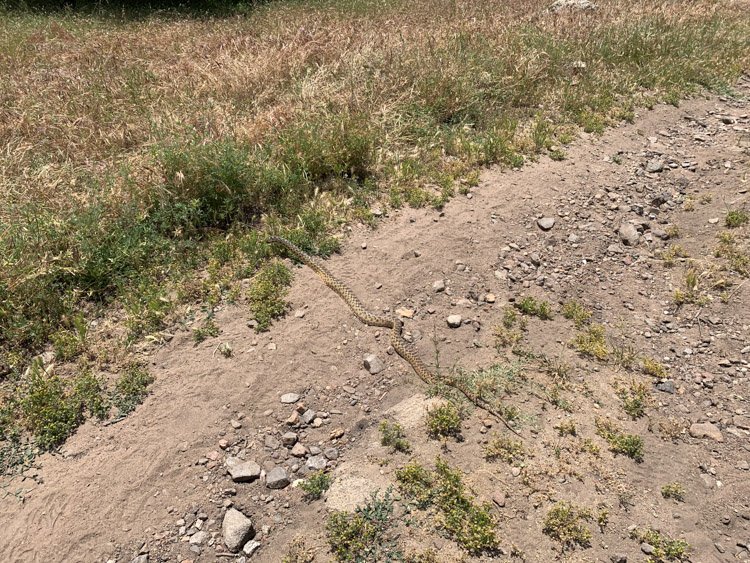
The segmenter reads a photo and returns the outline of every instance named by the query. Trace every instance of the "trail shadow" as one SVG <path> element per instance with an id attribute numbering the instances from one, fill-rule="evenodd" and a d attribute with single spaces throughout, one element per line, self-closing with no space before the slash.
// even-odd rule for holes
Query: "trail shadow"
<path id="1" fill-rule="evenodd" d="M 257 7 L 269 3 L 274 0 L 72 0 L 0 0 L 0 13 L 17 14 L 32 13 L 43 14 L 92 16 L 107 19 L 130 20 L 140 20 L 152 17 L 201 18 L 227 17 L 250 14 Z"/>

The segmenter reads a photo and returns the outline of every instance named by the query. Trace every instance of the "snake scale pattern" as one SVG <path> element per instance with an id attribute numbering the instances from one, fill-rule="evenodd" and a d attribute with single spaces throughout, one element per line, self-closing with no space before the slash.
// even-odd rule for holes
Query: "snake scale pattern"
<path id="1" fill-rule="evenodd" d="M 396 352 L 410 364 L 418 376 L 428 384 L 435 383 L 435 378 L 410 344 L 403 339 L 402 334 L 403 322 L 396 317 L 374 315 L 367 310 L 353 292 L 344 284 L 332 275 L 320 260 L 308 254 L 297 246 L 284 238 L 276 236 L 270 236 L 267 241 L 282 246 L 295 257 L 314 271 L 328 287 L 338 294 L 351 309 L 356 317 L 363 323 L 369 326 L 383 327 L 390 329 L 390 342 Z"/>

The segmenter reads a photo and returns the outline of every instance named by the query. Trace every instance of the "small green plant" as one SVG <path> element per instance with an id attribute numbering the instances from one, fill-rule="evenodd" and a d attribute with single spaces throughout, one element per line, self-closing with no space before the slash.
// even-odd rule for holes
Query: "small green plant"
<path id="1" fill-rule="evenodd" d="M 631 538 L 643 543 L 646 543 L 653 547 L 653 551 L 647 559 L 647 563 L 662 563 L 687 561 L 690 550 L 689 544 L 683 540 L 676 540 L 651 528 L 641 529 L 635 529 L 630 533 Z"/>
<path id="2" fill-rule="evenodd" d="M 548 301 L 538 301 L 534 298 L 530 296 L 527 296 L 520 301 L 515 303 L 514 306 L 525 315 L 536 316 L 542 320 L 550 320 L 553 316 L 551 306 Z"/>
<path id="3" fill-rule="evenodd" d="M 447 402 L 428 411 L 427 416 L 427 428 L 429 436 L 433 438 L 459 437 L 461 428 L 461 419 L 459 411 L 455 405 L 451 402 Z"/>
<path id="4" fill-rule="evenodd" d="M 280 317 L 285 313 L 287 306 L 284 299 L 292 280 L 292 273 L 282 262 L 274 261 L 264 266 L 253 281 L 248 293 L 250 309 L 257 324 L 255 330 L 258 332 L 267 331 L 272 320 Z"/>
<path id="5" fill-rule="evenodd" d="M 669 225 L 665 230 L 668 239 L 673 239 L 680 238 L 681 234 L 680 231 L 679 226 L 672 224 L 674 225 Z"/>
<path id="6" fill-rule="evenodd" d="M 573 321 L 576 328 L 580 330 L 591 320 L 592 312 L 576 301 L 570 301 L 563 305 L 562 313 L 565 318 Z"/>
<path id="7" fill-rule="evenodd" d="M 582 442 L 580 448 L 581 451 L 589 454 L 595 457 L 599 457 L 601 452 L 600 448 L 594 441 L 589 438 L 585 438 Z"/>
<path id="8" fill-rule="evenodd" d="M 331 483 L 331 477 L 323 471 L 321 470 L 313 473 L 298 485 L 305 493 L 305 498 L 308 500 L 316 500 L 320 499 L 325 491 L 327 491 Z"/>
<path id="9" fill-rule="evenodd" d="M 553 427 L 557 430 L 560 437 L 567 436 L 577 436 L 577 430 L 575 420 L 570 419 L 560 422 L 557 426 Z"/>
<path id="10" fill-rule="evenodd" d="M 690 255 L 679 245 L 671 245 L 661 253 L 661 257 L 664 262 L 664 266 L 670 267 L 674 266 L 675 263 L 678 258 L 686 258 Z"/>
<path id="11" fill-rule="evenodd" d="M 743 225 L 748 222 L 750 218 L 747 213 L 743 210 L 731 210 L 727 212 L 725 219 L 725 223 L 726 227 L 731 228 L 737 228 Z"/>
<path id="12" fill-rule="evenodd" d="M 86 340 L 88 332 L 88 325 L 83 315 L 79 314 L 73 317 L 72 323 L 72 327 L 68 329 L 63 329 L 51 335 L 51 339 L 56 359 L 63 361 L 68 361 L 74 358 L 83 352 L 86 346 Z"/>
<path id="13" fill-rule="evenodd" d="M 650 393 L 648 386 L 643 383 L 632 380 L 628 387 L 623 387 L 617 390 L 618 397 L 622 400 L 624 411 L 634 420 L 642 417 L 645 413 L 645 409 L 649 401 Z"/>
<path id="14" fill-rule="evenodd" d="M 233 349 L 232 345 L 228 342 L 223 342 L 219 345 L 218 350 L 223 357 L 228 358 L 232 357 L 233 353 Z"/>
<path id="15" fill-rule="evenodd" d="M 663 498 L 668 499 L 673 499 L 682 502 L 684 501 L 685 491 L 684 487 L 678 482 L 674 482 L 664 485 L 661 489 L 661 493 Z"/>
<path id="16" fill-rule="evenodd" d="M 118 417 L 125 416 L 134 410 L 143 400 L 148 394 L 148 386 L 155 380 L 144 367 L 134 364 L 126 369 L 116 383 L 112 399 L 112 403 L 119 411 Z"/>
<path id="17" fill-rule="evenodd" d="M 505 329 L 511 329 L 515 324 L 517 320 L 518 316 L 516 312 L 513 308 L 507 307 L 503 309 L 503 318 L 502 323 Z"/>
<path id="18" fill-rule="evenodd" d="M 625 455 L 638 463 L 643 462 L 643 439 L 639 436 L 622 433 L 612 422 L 598 417 L 595 422 L 596 428 L 596 433 L 607 441 L 613 453 Z"/>
<path id="19" fill-rule="evenodd" d="M 393 502 L 390 491 L 388 489 L 381 498 L 376 491 L 364 506 L 358 506 L 353 513 L 338 511 L 331 514 L 328 519 L 326 528 L 329 546 L 336 560 L 343 563 L 351 563 L 399 560 L 402 555 L 395 545 L 395 540 L 391 537 Z"/>
<path id="20" fill-rule="evenodd" d="M 104 393 L 104 387 L 100 379 L 93 375 L 88 369 L 76 378 L 73 395 L 90 414 L 103 421 L 107 416 L 109 412 L 109 405 Z"/>
<path id="21" fill-rule="evenodd" d="M 734 236 L 731 232 L 726 231 L 718 234 L 719 244 L 714 253 L 716 257 L 722 258 L 726 259 L 728 269 L 735 272 L 744 277 L 750 276 L 750 256 L 740 248 Z"/>
<path id="22" fill-rule="evenodd" d="M 192 333 L 194 341 L 197 344 L 202 342 L 209 338 L 218 336 L 220 332 L 219 327 L 215 323 L 212 318 L 207 318 L 200 327 L 193 329 Z"/>
<path id="23" fill-rule="evenodd" d="M 552 507 L 545 517 L 542 531 L 551 538 L 561 543 L 564 550 L 578 546 L 585 548 L 591 546 L 592 533 L 583 523 L 591 520 L 592 516 L 589 510 L 580 508 L 568 502 L 561 501 Z"/>
<path id="24" fill-rule="evenodd" d="M 503 326 L 496 326 L 493 330 L 493 335 L 495 338 L 495 345 L 498 349 L 502 348 L 513 347 L 523 339 L 523 334 L 520 330 L 510 329 Z"/>
<path id="25" fill-rule="evenodd" d="M 598 511 L 597 516 L 597 524 L 601 532 L 603 533 L 606 527 L 609 523 L 609 510 L 603 508 Z"/>
<path id="26" fill-rule="evenodd" d="M 409 453 L 411 450 L 411 446 L 408 441 L 401 425 L 395 422 L 392 423 L 384 420 L 379 424 L 379 429 L 381 433 L 381 444 L 384 446 L 391 447 L 395 451 L 403 453 Z"/>
<path id="27" fill-rule="evenodd" d="M 664 379 L 669 376 L 668 372 L 665 366 L 658 362 L 650 358 L 644 358 L 643 360 L 642 371 L 647 375 L 660 379 Z"/>
<path id="28" fill-rule="evenodd" d="M 606 360 L 610 352 L 606 343 L 605 330 L 604 326 L 597 324 L 592 324 L 582 331 L 577 333 L 573 341 L 573 345 L 580 354 L 602 361 Z"/>
<path id="29" fill-rule="evenodd" d="M 637 362 L 638 358 L 638 354 L 633 346 L 621 341 L 619 342 L 612 342 L 610 349 L 610 359 L 612 364 L 621 368 L 628 370 L 632 369 Z"/>
<path id="30" fill-rule="evenodd" d="M 303 536 L 297 536 L 290 542 L 285 555 L 282 560 L 282 563 L 313 563 L 315 559 L 315 550 L 309 547 Z"/>
<path id="31" fill-rule="evenodd" d="M 509 464 L 516 465 L 522 465 L 526 457 L 526 453 L 522 443 L 501 436 L 497 436 L 490 441 L 484 448 L 484 452 L 485 458 L 489 461 L 493 461 L 499 459 Z"/>

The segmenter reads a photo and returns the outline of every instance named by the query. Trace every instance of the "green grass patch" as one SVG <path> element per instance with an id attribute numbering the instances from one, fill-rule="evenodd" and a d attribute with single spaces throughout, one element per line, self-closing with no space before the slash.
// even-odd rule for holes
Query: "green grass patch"
<path id="1" fill-rule="evenodd" d="M 636 529 L 631 532 L 631 538 L 650 545 L 654 548 L 653 553 L 646 559 L 647 563 L 657 563 L 680 562 L 689 560 L 690 546 L 686 541 L 679 539 L 674 539 L 651 528 L 645 529 Z"/>
<path id="2" fill-rule="evenodd" d="M 120 417 L 127 415 L 135 409 L 145 398 L 148 394 L 148 387 L 155 379 L 150 375 L 146 369 L 136 364 L 132 364 L 120 376 L 115 385 L 111 403 L 117 408 Z"/>
<path id="3" fill-rule="evenodd" d="M 573 321 L 576 328 L 581 329 L 591 320 L 592 312 L 576 301 L 568 301 L 563 306 L 562 313 L 565 318 Z"/>
<path id="4" fill-rule="evenodd" d="M 592 533 L 584 523 L 593 519 L 590 510 L 580 508 L 570 503 L 561 501 L 551 508 L 543 520 L 542 532 L 562 544 L 563 550 L 579 547 L 591 547 Z"/>
<path id="5" fill-rule="evenodd" d="M 328 490 L 331 484 L 331 476 L 321 470 L 313 473 L 300 483 L 299 486 L 304 492 L 307 500 L 317 500 L 321 498 L 324 492 Z"/>
<path id="6" fill-rule="evenodd" d="M 685 494 L 685 489 L 680 482 L 674 482 L 664 485 L 661 489 L 661 494 L 663 498 L 668 499 L 673 499 L 680 502 L 684 502 Z"/>
<path id="7" fill-rule="evenodd" d="M 292 273 L 282 262 L 271 262 L 262 268 L 250 287 L 248 294 L 250 309 L 257 324 L 255 330 L 259 332 L 268 330 L 271 321 L 283 315 L 287 309 L 287 305 L 284 299 L 292 280 Z"/>
<path id="8" fill-rule="evenodd" d="M 461 416 L 457 407 L 451 402 L 447 402 L 443 404 L 428 410 L 426 423 L 429 436 L 436 439 L 441 438 L 456 437 L 460 436 L 461 428 Z"/>
<path id="9" fill-rule="evenodd" d="M 526 296 L 521 301 L 514 303 L 514 307 L 524 314 L 524 315 L 535 316 L 543 320 L 551 320 L 553 317 L 551 306 L 547 301 L 542 300 L 540 301 L 530 296 Z"/>
<path id="10" fill-rule="evenodd" d="M 622 400 L 623 409 L 633 420 L 637 420 L 645 415 L 645 410 L 650 398 L 650 391 L 647 385 L 633 380 L 627 387 L 620 387 L 617 391 L 617 396 Z"/>
<path id="11" fill-rule="evenodd" d="M 411 450 L 411 446 L 407 439 L 402 426 L 395 422 L 384 421 L 380 423 L 379 428 L 381 435 L 381 445 L 389 447 L 394 451 L 404 453 L 409 453 Z"/>
<path id="12" fill-rule="evenodd" d="M 625 455 L 638 463 L 642 462 L 644 458 L 643 445 L 643 439 L 639 436 L 624 433 L 615 426 L 612 422 L 598 417 L 595 422 L 596 428 L 596 433 L 608 442 L 610 449 L 613 453 Z"/>
<path id="13" fill-rule="evenodd" d="M 597 324 L 593 324 L 576 334 L 572 344 L 575 349 L 582 355 L 602 361 L 607 360 L 611 351 L 608 346 L 606 340 L 606 332 L 604 326 Z"/>
<path id="14" fill-rule="evenodd" d="M 747 213 L 743 210 L 729 210 L 725 217 L 725 223 L 726 227 L 731 228 L 737 228 L 747 223 L 750 219 Z"/>
<path id="15" fill-rule="evenodd" d="M 484 450 L 485 459 L 489 461 L 500 460 L 512 465 L 521 466 L 526 458 L 526 452 L 521 442 L 512 440 L 501 436 L 496 436 L 485 445 Z"/>

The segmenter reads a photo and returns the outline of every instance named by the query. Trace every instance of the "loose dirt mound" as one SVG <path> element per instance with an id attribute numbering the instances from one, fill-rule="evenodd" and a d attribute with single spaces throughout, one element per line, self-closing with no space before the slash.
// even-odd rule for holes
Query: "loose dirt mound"
<path id="1" fill-rule="evenodd" d="M 634 123 L 577 142 L 563 162 L 543 160 L 515 172 L 486 171 L 478 188 L 450 203 L 443 212 L 407 209 L 384 218 L 376 230 L 354 227 L 342 253 L 328 264 L 373 311 L 413 309 L 405 324 L 423 357 L 447 374 L 454 365 L 468 370 L 516 361 L 519 376 L 505 399 L 526 452 L 522 463 L 489 462 L 484 457 L 486 442 L 497 434 L 518 439 L 481 411 L 472 411 L 462 423 L 463 442 L 429 440 L 424 425 L 423 384 L 388 346 L 387 332 L 359 325 L 344 303 L 305 268 L 297 268 L 289 315 L 264 334 L 254 335 L 240 306 L 219 312 L 220 336 L 195 347 L 188 331 L 179 332 L 166 347 L 152 351 L 153 393 L 133 415 L 113 426 L 84 425 L 58 455 L 41 458 L 41 468 L 5 484 L 0 513 L 0 561 L 130 561 L 141 552 L 152 561 L 224 561 L 228 555 L 220 534 L 224 510 L 232 505 L 253 519 L 260 546 L 252 561 L 281 561 L 293 537 L 302 536 L 319 561 L 330 560 L 325 537 L 326 499 L 307 503 L 295 486 L 271 491 L 262 480 L 233 484 L 224 464 L 229 454 L 258 462 L 266 473 L 278 465 L 303 477 L 309 464 L 332 468 L 331 504 L 347 509 L 395 480 L 394 471 L 413 458 L 430 467 L 438 455 L 465 474 L 465 480 L 480 500 L 493 502 L 504 560 L 549 561 L 561 556 L 561 545 L 542 531 L 544 519 L 556 501 L 569 501 L 592 512 L 590 548 L 568 550 L 562 557 L 571 561 L 641 560 L 649 547 L 630 537 L 633 529 L 653 528 L 692 545 L 691 561 L 750 560 L 750 412 L 748 380 L 750 291 L 740 275 L 721 268 L 731 264 L 731 255 L 715 256 L 728 210 L 748 210 L 747 179 L 750 124 L 745 103 L 711 98 L 647 112 Z M 416 511 L 400 521 L 401 542 L 410 553 L 436 547 L 439 561 L 472 560 L 440 532 L 429 513 Z M 570 344 L 579 330 L 559 312 L 572 299 L 590 310 L 609 338 L 607 362 L 581 356 Z M 513 354 L 497 344 L 493 329 L 503 326 L 504 312 L 527 295 L 552 303 L 553 320 L 530 317 Z M 644 440 L 642 463 L 612 453 L 600 427 L 604 420 Z M 384 417 L 400 421 L 414 450 L 406 456 L 381 446 L 377 425 Z M 644 417 L 630 418 L 622 404 L 640 388 L 647 391 Z M 363 368 L 363 356 L 373 353 L 386 363 L 386 370 L 373 375 Z M 677 482 L 684 488 L 684 501 L 662 498 L 662 486 Z M 643 357 L 667 366 L 660 378 L 642 374 Z M 734 230 L 734 248 L 748 252 L 748 224 Z M 305 406 L 279 402 L 284 393 L 297 393 Z M 221 342 L 230 342 L 235 353 L 227 359 L 216 351 Z M 449 329 L 445 318 L 458 313 L 461 327 Z M 575 426 L 575 436 L 556 429 L 564 421 Z M 293 453 L 289 430 L 304 447 Z M 307 421 L 288 420 L 295 408 L 304 417 Z M 437 279 L 445 282 L 444 292 L 432 288 Z"/>

